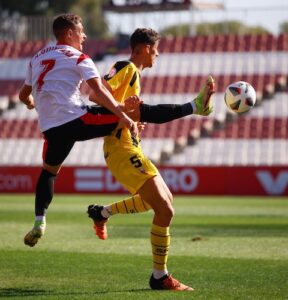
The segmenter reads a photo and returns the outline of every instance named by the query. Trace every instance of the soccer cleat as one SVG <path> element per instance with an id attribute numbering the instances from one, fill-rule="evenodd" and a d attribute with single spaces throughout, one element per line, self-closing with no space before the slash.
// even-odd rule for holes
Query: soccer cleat
<path id="1" fill-rule="evenodd" d="M 213 110 L 213 105 L 211 104 L 212 96 L 215 92 L 215 82 L 212 76 L 210 75 L 209 75 L 206 81 L 205 85 L 203 85 L 197 97 L 193 100 L 193 104 L 195 105 L 196 109 L 197 110 L 192 113 L 194 114 L 206 116 L 210 114 Z"/>
<path id="2" fill-rule="evenodd" d="M 96 205 L 89 205 L 88 208 L 87 212 L 90 219 L 91 218 L 92 219 L 94 223 L 93 227 L 95 231 L 95 234 L 100 238 L 98 239 L 106 240 L 108 237 L 106 223 L 108 222 L 108 218 L 104 218 L 101 213 L 103 206 L 101 206 L 94 204 Z"/>
<path id="3" fill-rule="evenodd" d="M 168 274 L 159 279 L 155 279 L 152 274 L 150 278 L 149 284 L 152 290 L 165 290 L 184 291 L 193 291 L 195 290 L 191 287 L 185 285 L 180 282 L 174 278 L 173 278 L 171 274 Z"/>
<path id="4" fill-rule="evenodd" d="M 25 235 L 24 240 L 24 244 L 30 246 L 30 247 L 34 247 L 37 243 L 40 238 L 44 235 L 46 227 L 46 222 L 44 221 L 35 221 L 34 226 L 31 231 L 30 231 Z"/>

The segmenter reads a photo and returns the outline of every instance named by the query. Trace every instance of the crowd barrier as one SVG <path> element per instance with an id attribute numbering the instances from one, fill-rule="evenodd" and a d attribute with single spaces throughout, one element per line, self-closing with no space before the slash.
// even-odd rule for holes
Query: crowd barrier
<path id="1" fill-rule="evenodd" d="M 174 195 L 234 195 L 243 196 L 247 195 L 262 196 L 288 196 L 288 166 L 255 166 L 241 167 L 235 166 L 231 167 L 227 166 L 215 167 L 166 167 L 159 167 L 161 174 Z M 106 167 L 72 167 L 63 167 L 56 181 L 55 188 L 55 192 L 60 193 L 77 193 L 110 194 L 127 193 L 114 178 Z M 33 193 L 35 188 L 38 176 L 41 170 L 40 167 L 20 167 L 0 167 L 0 193 Z"/>

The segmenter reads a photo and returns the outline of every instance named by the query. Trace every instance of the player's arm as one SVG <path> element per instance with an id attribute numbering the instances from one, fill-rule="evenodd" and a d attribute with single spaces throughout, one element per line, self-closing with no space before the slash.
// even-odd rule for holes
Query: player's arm
<path id="1" fill-rule="evenodd" d="M 98 100 L 97 95 L 94 90 L 91 90 L 91 91 L 89 95 L 89 100 L 96 103 L 100 104 Z M 108 91 L 112 96 L 112 90 L 110 86 L 106 81 L 107 80 L 101 80 L 102 84 L 107 91 L 108 89 Z M 118 104 L 121 108 L 123 110 L 122 108 L 124 107 L 121 103 L 117 102 Z"/>
<path id="2" fill-rule="evenodd" d="M 107 89 L 102 83 L 101 79 L 97 77 L 95 77 L 86 81 L 92 90 L 94 96 L 89 98 L 90 100 L 107 108 L 108 109 L 117 116 L 119 117 L 121 123 L 122 123 L 131 130 L 131 133 L 136 134 L 138 130 L 136 124 L 122 111 L 121 107 L 118 102 L 114 99 L 110 92 Z"/>
<path id="3" fill-rule="evenodd" d="M 129 128 L 132 134 L 137 134 L 138 130 L 136 125 L 121 109 L 118 102 L 114 98 L 108 90 L 106 89 L 101 80 L 101 77 L 98 70 L 95 66 L 92 60 L 86 54 L 81 54 L 77 61 L 77 65 L 82 78 L 84 79 L 92 90 L 95 95 L 95 98 L 91 98 L 90 100 L 103 106 L 120 118 L 119 122 L 128 128 Z"/>
<path id="4" fill-rule="evenodd" d="M 20 90 L 19 94 L 19 98 L 21 102 L 22 102 L 26 105 L 28 109 L 32 109 L 35 108 L 35 105 L 33 97 L 31 93 L 32 93 L 32 67 L 31 60 L 28 66 L 26 74 L 25 81 L 23 85 Z"/>
<path id="5" fill-rule="evenodd" d="M 124 103 L 118 103 L 121 109 L 131 118 L 131 117 L 129 113 L 132 111 L 136 110 L 138 111 L 137 115 L 139 115 L 140 114 L 139 109 L 140 104 L 144 102 L 136 95 L 133 96 L 131 96 L 126 99 L 125 99 Z M 112 89 L 108 82 L 106 80 L 102 80 L 102 82 L 105 88 L 112 94 Z M 97 103 L 97 96 L 94 94 L 96 93 L 92 91 L 89 96 L 89 100 Z M 134 120 L 134 113 L 132 118 L 134 121 L 139 120 L 139 118 L 135 118 Z"/>
<path id="6" fill-rule="evenodd" d="M 131 119 L 135 121 L 139 121 L 140 117 L 140 105 L 144 102 L 136 95 L 129 97 L 125 99 L 124 103 L 120 103 L 121 107 L 121 108 Z M 132 79 L 133 72 L 128 77 L 126 72 L 125 77 L 125 78 L 122 78 L 116 81 L 118 85 L 124 85 Z M 103 84 L 110 93 L 113 94 L 113 91 L 111 86 L 107 80 L 103 79 L 102 82 Z M 95 94 L 91 93 L 90 95 L 90 100 L 92 99 L 91 98 L 95 98 Z M 139 130 L 139 125 L 138 128 Z"/>
<path id="7" fill-rule="evenodd" d="M 112 88 L 111 87 L 105 79 L 103 79 L 102 82 L 106 89 L 112 94 Z"/>
<path id="8" fill-rule="evenodd" d="M 20 90 L 19 94 L 19 98 L 21 102 L 22 102 L 26 105 L 28 109 L 34 109 L 35 107 L 34 101 L 33 97 L 31 93 L 32 93 L 32 86 L 31 86 L 24 84 Z"/>
<path id="9" fill-rule="evenodd" d="M 128 97 L 124 101 L 124 111 L 127 112 L 137 110 L 139 111 L 139 108 L 142 103 L 144 103 L 144 101 L 140 99 L 137 95 L 136 95 Z"/>

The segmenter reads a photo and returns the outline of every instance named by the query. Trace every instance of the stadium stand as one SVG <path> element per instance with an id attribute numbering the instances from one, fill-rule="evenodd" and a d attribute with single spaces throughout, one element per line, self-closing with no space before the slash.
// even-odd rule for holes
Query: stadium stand
<path id="1" fill-rule="evenodd" d="M 193 98 L 209 73 L 213 74 L 217 83 L 217 92 L 215 96 L 215 107 L 212 116 L 204 118 L 193 116 L 162 125 L 148 124 L 142 134 L 142 146 L 145 152 L 154 162 L 169 165 L 285 165 L 288 160 L 288 91 L 287 86 L 288 72 L 288 34 L 282 34 L 277 36 L 260 34 L 262 35 L 228 35 L 164 38 L 160 45 L 160 55 L 154 68 L 144 71 L 142 77 L 142 93 L 144 101 L 151 104 L 166 103 L 183 103 Z M 15 102 L 16 96 L 25 76 L 25 70 L 31 56 L 48 41 L 30 42 L 2 42 L 0 47 L 0 165 L 41 165 L 42 140 L 37 124 L 37 115 L 35 111 L 28 111 L 24 105 Z M 257 105 L 247 114 L 238 116 L 228 111 L 223 100 L 223 93 L 227 84 L 239 80 L 249 81 L 257 91 Z M 101 74 L 105 74 L 116 60 L 127 59 L 128 49 L 120 49 L 116 55 L 110 54 L 115 51 L 116 41 L 88 41 L 85 46 L 85 50 L 94 60 Z M 67 160 L 65 165 L 105 165 L 102 153 L 102 140 L 86 141 L 84 148 L 78 143 Z M 83 84 L 82 93 L 87 94 L 89 89 Z"/>

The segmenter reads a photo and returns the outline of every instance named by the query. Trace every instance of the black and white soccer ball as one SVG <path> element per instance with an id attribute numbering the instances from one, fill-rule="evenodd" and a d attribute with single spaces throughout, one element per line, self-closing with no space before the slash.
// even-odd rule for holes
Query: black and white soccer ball
<path id="1" fill-rule="evenodd" d="M 252 85 L 244 81 L 238 81 L 229 85 L 226 89 L 224 97 L 226 105 L 230 111 L 238 113 L 244 113 L 248 111 L 255 105 L 256 101 L 256 93 Z"/>

